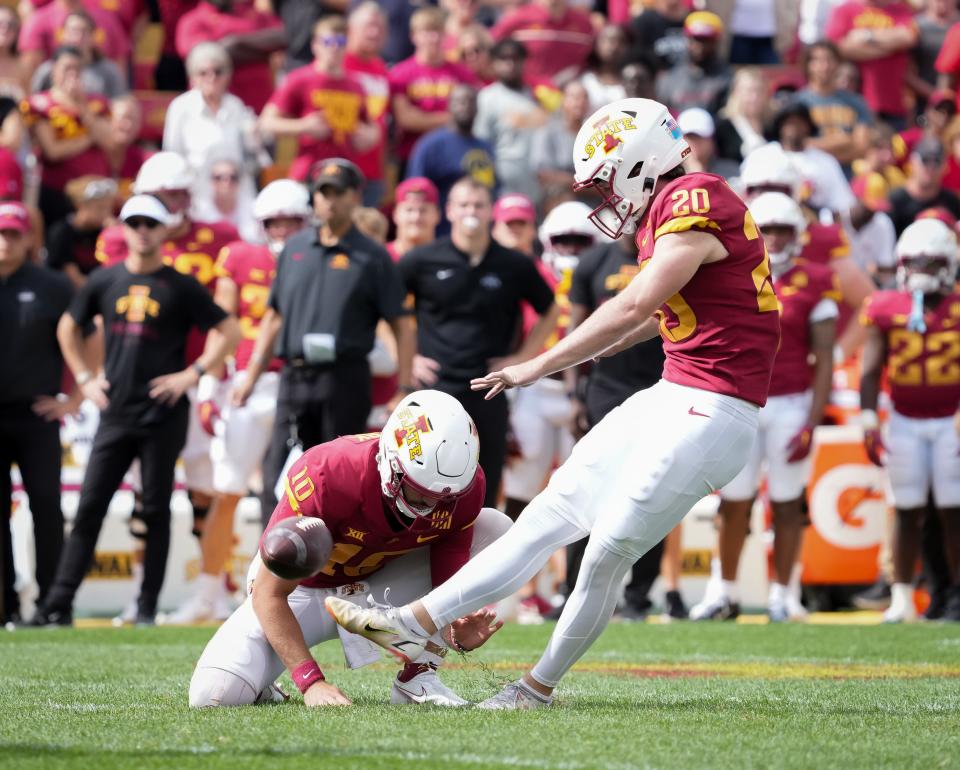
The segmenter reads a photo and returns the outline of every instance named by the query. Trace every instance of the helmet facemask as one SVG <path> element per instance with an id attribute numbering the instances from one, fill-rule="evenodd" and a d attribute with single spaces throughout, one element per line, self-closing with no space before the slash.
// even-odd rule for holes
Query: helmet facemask
<path id="1" fill-rule="evenodd" d="M 936 294 L 947 291 L 954 285 L 956 278 L 956 265 L 948 257 L 919 255 L 917 256 L 902 256 L 898 262 L 897 273 L 897 285 L 902 290 L 910 292 L 920 292 L 925 295 Z"/>
<path id="2" fill-rule="evenodd" d="M 630 234 L 636 231 L 637 221 L 646 209 L 657 179 L 649 178 L 644 180 L 642 196 L 639 201 L 631 201 L 616 192 L 615 178 L 618 172 L 618 160 L 607 159 L 600 163 L 588 179 L 582 182 L 575 182 L 573 189 L 577 192 L 588 189 L 594 189 L 600 193 L 601 203 L 589 215 L 590 221 L 603 233 L 614 240 L 625 234 Z M 628 178 L 633 178 L 642 173 L 643 161 L 635 165 Z M 656 158 L 650 158 L 651 164 Z"/>

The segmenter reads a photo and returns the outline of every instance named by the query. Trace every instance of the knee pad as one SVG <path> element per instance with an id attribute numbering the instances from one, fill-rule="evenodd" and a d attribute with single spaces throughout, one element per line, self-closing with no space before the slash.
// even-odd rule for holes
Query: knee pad
<path id="1" fill-rule="evenodd" d="M 471 557 L 478 553 L 507 532 L 514 523 L 508 516 L 496 509 L 486 507 L 481 509 L 475 524 L 474 541 L 470 549 Z"/>
<path id="2" fill-rule="evenodd" d="M 194 671 L 190 684 L 189 693 L 189 706 L 194 709 L 227 706 L 251 705 L 257 701 L 258 694 L 250 684 L 238 675 L 222 669 L 199 667 Z"/>

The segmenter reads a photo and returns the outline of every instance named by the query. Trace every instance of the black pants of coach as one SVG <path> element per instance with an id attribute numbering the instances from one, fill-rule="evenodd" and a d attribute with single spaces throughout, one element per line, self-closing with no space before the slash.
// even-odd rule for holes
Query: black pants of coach
<path id="1" fill-rule="evenodd" d="M 146 525 L 144 576 L 138 601 L 139 614 L 150 616 L 155 613 L 164 578 L 170 542 L 170 501 L 174 486 L 174 467 L 186 440 L 189 403 L 183 398 L 181 404 L 162 422 L 147 426 L 135 426 L 116 420 L 102 419 L 95 436 L 81 490 L 74 525 L 66 542 L 53 585 L 44 606 L 47 611 L 64 611 L 72 608 L 74 597 L 93 561 L 96 543 L 113 496 L 134 459 L 140 459 L 143 510 L 139 516 Z"/>
<path id="2" fill-rule="evenodd" d="M 262 466 L 263 490 L 260 495 L 262 523 L 266 526 L 277 504 L 274 490 L 289 453 L 294 443 L 300 443 L 304 450 L 341 436 L 366 432 L 371 405 L 371 380 L 369 366 L 365 359 L 320 366 L 286 366 L 281 375 L 273 433 Z"/>
<path id="3" fill-rule="evenodd" d="M 0 406 L 0 473 L 5 481 L 0 486 L 0 543 L 3 568 L 0 578 L 3 584 L 4 613 L 9 615 L 19 611 L 17 596 L 14 590 L 15 574 L 12 555 L 12 539 L 9 521 L 11 513 L 11 500 L 10 471 L 13 464 L 18 466 L 28 500 L 33 521 L 36 559 L 36 579 L 39 589 L 39 602 L 44 600 L 52 583 L 63 545 L 64 523 L 61 506 L 60 476 L 61 472 L 61 448 L 58 421 L 49 422 L 33 413 L 30 404 Z"/>
<path id="4" fill-rule="evenodd" d="M 485 507 L 495 507 L 498 500 L 503 469 L 506 455 L 509 412 L 507 399 L 501 395 L 489 400 L 484 400 L 484 392 L 474 392 L 469 389 L 469 384 L 450 385 L 441 381 L 434 388 L 453 396 L 458 400 L 473 420 L 477 428 L 480 446 L 479 455 L 479 463 L 484 472 L 486 480 Z"/>
<path id="5" fill-rule="evenodd" d="M 660 541 L 637 561 L 632 567 L 631 580 L 624 592 L 624 599 L 627 604 L 639 610 L 645 610 L 652 606 L 647 596 L 660 571 L 660 563 L 663 551 L 663 541 Z M 637 391 L 593 376 L 589 381 L 586 393 L 586 403 L 588 418 L 591 426 L 595 425 L 609 413 Z M 567 547 L 567 575 L 566 580 L 567 596 L 571 593 L 576 583 L 580 565 L 587 542 L 586 538 Z"/>

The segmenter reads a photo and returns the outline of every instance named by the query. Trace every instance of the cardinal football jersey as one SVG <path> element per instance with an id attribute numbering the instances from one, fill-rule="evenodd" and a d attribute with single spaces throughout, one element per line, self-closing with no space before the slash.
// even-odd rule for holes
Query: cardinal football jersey
<path id="1" fill-rule="evenodd" d="M 723 261 L 701 265 L 689 282 L 657 311 L 665 353 L 664 380 L 738 398 L 763 406 L 766 402 L 774 360 L 780 337 L 779 311 L 765 246 L 748 208 L 719 175 L 693 172 L 668 183 L 643 215 L 637 233 L 638 261 L 642 270 L 653 256 L 656 242 L 663 235 L 694 230 L 710 233 L 720 240 L 729 254 Z"/>
<path id="2" fill-rule="evenodd" d="M 912 306 L 912 299 L 909 293 L 889 290 L 876 292 L 865 300 L 860 322 L 867 326 L 875 325 L 885 335 L 888 348 L 886 364 L 891 397 L 895 411 L 905 416 L 915 418 L 935 418 L 953 416 L 960 404 L 960 293 L 952 293 L 924 315 L 926 331 L 922 333 L 906 329 Z"/>
<path id="3" fill-rule="evenodd" d="M 214 271 L 217 278 L 229 278 L 237 285 L 238 303 L 237 313 L 242 336 L 235 353 L 236 370 L 245 370 L 250 360 L 261 322 L 266 311 L 269 294 L 276 268 L 275 258 L 267 246 L 251 244 L 244 241 L 234 241 L 222 249 L 215 265 Z M 269 369 L 277 372 L 282 366 L 282 360 L 274 358 L 271 362 Z"/>
<path id="4" fill-rule="evenodd" d="M 780 302 L 781 344 L 776 356 L 770 388 L 770 396 L 805 392 L 812 385 L 813 369 L 809 361 L 810 351 L 810 315 L 822 300 L 840 301 L 840 294 L 835 276 L 830 269 L 818 264 L 799 262 L 773 283 Z"/>
<path id="5" fill-rule="evenodd" d="M 441 508 L 409 528 L 385 501 L 376 460 L 380 433 L 373 433 L 339 438 L 311 448 L 293 464 L 285 480 L 285 494 L 276 507 L 267 528 L 284 518 L 299 515 L 321 518 L 331 533 L 334 544 L 329 562 L 317 575 L 300 583 L 309 588 L 332 588 L 362 580 L 394 559 L 419 548 L 430 547 L 432 581 L 435 586 L 441 584 L 467 562 L 473 535 L 473 526 L 483 504 L 486 482 L 482 469 L 478 468 L 476 481 L 468 492 L 449 509 Z M 409 431 L 398 440 L 403 444 L 415 438 Z"/>

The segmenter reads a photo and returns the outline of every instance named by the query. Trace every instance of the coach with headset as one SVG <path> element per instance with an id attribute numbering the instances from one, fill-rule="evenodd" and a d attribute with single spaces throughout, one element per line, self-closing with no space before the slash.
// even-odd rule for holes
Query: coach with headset
<path id="1" fill-rule="evenodd" d="M 276 504 L 275 487 L 291 450 L 305 449 L 341 435 L 364 432 L 371 407 L 371 378 L 367 356 L 373 347 L 377 322 L 387 320 L 397 340 L 399 389 L 398 399 L 411 390 L 410 377 L 414 335 L 411 318 L 404 307 L 405 289 L 399 272 L 385 249 L 359 232 L 353 224 L 352 213 L 361 203 L 364 176 L 349 160 L 334 158 L 318 162 L 307 176 L 318 226 L 306 228 L 289 239 L 278 259 L 276 275 L 247 373 L 247 381 L 236 397 L 242 404 L 274 355 L 284 360 L 273 435 L 263 463 L 262 518 L 266 524 Z"/>

